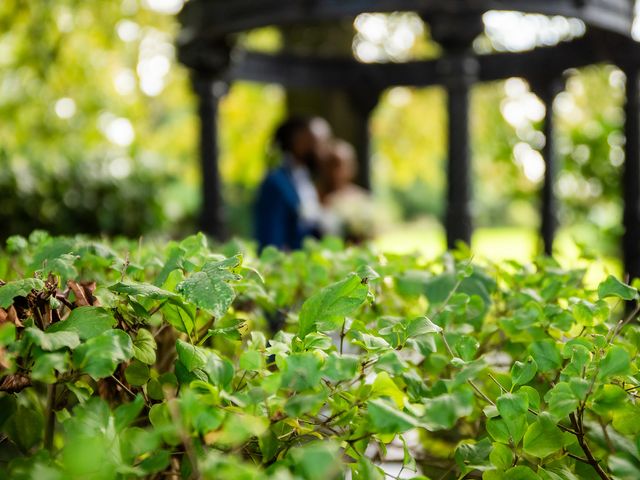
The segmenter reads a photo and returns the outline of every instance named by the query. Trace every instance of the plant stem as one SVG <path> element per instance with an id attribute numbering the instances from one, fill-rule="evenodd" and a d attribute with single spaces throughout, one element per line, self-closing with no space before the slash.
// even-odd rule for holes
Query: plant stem
<path id="1" fill-rule="evenodd" d="M 575 430 L 577 431 L 577 439 L 580 446 L 585 454 L 588 462 L 594 469 L 598 475 L 602 480 L 611 480 L 605 471 L 604 471 L 599 462 L 593 455 L 585 439 L 585 433 L 581 424 L 576 417 L 575 413 L 571 413 L 570 418 Z"/>

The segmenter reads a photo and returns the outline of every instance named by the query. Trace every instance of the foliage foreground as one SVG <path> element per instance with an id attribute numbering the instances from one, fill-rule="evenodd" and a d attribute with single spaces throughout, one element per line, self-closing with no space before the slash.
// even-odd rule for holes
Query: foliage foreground
<path id="1" fill-rule="evenodd" d="M 160 246 L 123 242 L 103 243 L 80 238 L 53 238 L 37 231 L 28 239 L 12 237 L 0 259 L 0 385 L 0 477 L 18 479 L 208 478 L 213 479 L 452 478 L 514 479 L 640 479 L 640 408 L 637 403 L 640 329 L 635 321 L 637 310 L 621 319 L 621 310 L 638 300 L 638 291 L 609 276 L 594 292 L 582 284 L 583 271 L 564 271 L 550 258 L 532 264 L 475 265 L 464 252 L 454 252 L 431 264 L 413 256 L 385 256 L 367 249 L 345 249 L 335 241 L 308 244 L 304 251 L 286 254 L 267 248 L 258 259 L 240 245 L 226 245 L 213 254 L 202 235 Z"/>

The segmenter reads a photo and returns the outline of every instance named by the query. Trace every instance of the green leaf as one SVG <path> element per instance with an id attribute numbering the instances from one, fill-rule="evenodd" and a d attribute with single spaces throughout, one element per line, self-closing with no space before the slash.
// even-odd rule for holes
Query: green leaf
<path id="1" fill-rule="evenodd" d="M 505 424 L 514 443 L 517 445 L 524 435 L 527 424 L 528 398 L 525 394 L 515 394 L 507 393 L 500 396 L 496 401 L 496 405 L 501 417 Z"/>
<path id="2" fill-rule="evenodd" d="M 286 358 L 285 367 L 283 371 L 282 382 L 282 386 L 297 391 L 303 390 L 315 387 L 319 385 L 321 378 L 321 361 L 315 354 L 306 352 L 308 353 L 293 354 Z"/>
<path id="3" fill-rule="evenodd" d="M 253 350 L 249 350 L 242 353 L 239 360 L 239 365 L 241 369 L 252 371 L 257 371 L 263 368 L 263 357 L 261 353 L 257 351 Z"/>
<path id="4" fill-rule="evenodd" d="M 228 282 L 232 280 L 236 280 L 240 277 L 229 270 L 237 268 L 241 262 L 241 256 L 235 256 L 219 262 L 211 262 L 204 265 L 201 271 L 193 274 L 178 285 L 177 290 L 190 302 L 198 307 L 208 311 L 218 319 L 224 316 L 233 301 L 235 297 L 235 292 Z"/>
<path id="5" fill-rule="evenodd" d="M 144 397 L 139 393 L 132 402 L 122 404 L 115 409 L 114 413 L 117 431 L 120 431 L 129 426 L 139 415 L 144 407 Z"/>
<path id="6" fill-rule="evenodd" d="M 532 470 L 526 466 L 516 466 L 506 471 L 502 480 L 540 480 L 540 477 Z"/>
<path id="7" fill-rule="evenodd" d="M 566 418 L 569 414 L 577 409 L 579 401 L 568 383 L 564 382 L 560 382 L 554 386 L 554 388 L 548 391 L 545 396 L 545 400 L 549 405 L 549 412 L 559 420 Z"/>
<path id="8" fill-rule="evenodd" d="M 603 416 L 610 415 L 614 411 L 623 408 L 628 399 L 628 394 L 624 389 L 617 385 L 606 384 L 601 386 L 596 392 L 591 403 L 592 410 L 599 415 Z"/>
<path id="9" fill-rule="evenodd" d="M 455 350 L 462 359 L 466 361 L 472 361 L 479 347 L 479 343 L 477 339 L 476 339 L 471 336 L 464 335 L 459 337 L 455 342 L 454 347 Z"/>
<path id="10" fill-rule="evenodd" d="M 36 328 L 30 327 L 24 330 L 25 336 L 30 339 L 32 343 L 38 346 L 45 351 L 54 351 L 63 348 L 67 348 L 74 349 L 81 343 L 77 333 L 73 332 L 53 332 L 55 333 L 44 332 Z"/>
<path id="11" fill-rule="evenodd" d="M 305 301 L 301 309 L 299 316 L 299 326 L 298 337 L 303 338 L 308 334 L 316 330 L 318 323 L 342 318 L 354 311 L 366 301 L 369 291 L 368 286 L 362 283 L 360 277 L 354 273 L 343 280 L 333 284 L 325 288 Z"/>
<path id="12" fill-rule="evenodd" d="M 71 311 L 69 317 L 65 320 L 53 324 L 47 329 L 47 333 L 58 332 L 75 332 L 82 341 L 97 336 L 110 329 L 115 325 L 116 321 L 111 312 L 102 307 L 82 306 Z"/>
<path id="13" fill-rule="evenodd" d="M 505 445 L 501 443 L 494 443 L 489 457 L 492 464 L 498 469 L 505 470 L 509 468 L 513 465 L 513 461 L 514 455 L 512 449 Z"/>
<path id="14" fill-rule="evenodd" d="M 598 289 L 598 294 L 599 298 L 616 297 L 628 301 L 636 299 L 638 296 L 638 290 L 623 283 L 613 276 L 609 275 L 606 280 L 599 284 Z"/>
<path id="15" fill-rule="evenodd" d="M 134 360 L 129 364 L 125 370 L 125 377 L 127 381 L 133 386 L 141 386 L 147 383 L 149 379 L 150 375 L 150 371 L 149 366 L 137 360 Z"/>
<path id="16" fill-rule="evenodd" d="M 419 421 L 398 409 L 388 401 L 380 399 L 375 400 L 369 400 L 367 403 L 368 418 L 370 419 L 371 425 L 375 433 L 389 434 L 402 433 L 417 426 Z"/>
<path id="17" fill-rule="evenodd" d="M 473 393 L 467 389 L 462 390 L 458 390 L 450 394 L 444 394 L 423 400 L 425 407 L 425 411 L 421 420 L 429 430 L 433 431 L 452 428 L 460 418 L 470 415 L 473 411 Z"/>
<path id="18" fill-rule="evenodd" d="M 381 397 L 387 397 L 394 401 L 399 409 L 404 408 L 405 395 L 392 380 L 387 372 L 379 372 L 372 385 L 371 396 L 369 397 L 373 399 Z"/>
<path id="19" fill-rule="evenodd" d="M 510 442 L 511 437 L 507 426 L 504 420 L 500 418 L 488 418 L 486 425 L 487 432 L 495 441 L 506 444 Z"/>
<path id="20" fill-rule="evenodd" d="M 76 366 L 96 380 L 112 375 L 119 364 L 129 360 L 133 357 L 133 345 L 129 336 L 124 332 L 120 330 L 108 330 L 102 334 L 88 340 L 73 351 L 73 361 Z"/>
<path id="21" fill-rule="evenodd" d="M 600 368 L 598 374 L 598 380 L 607 380 L 612 376 L 620 375 L 628 373 L 630 366 L 630 355 L 622 346 L 613 345 L 607 352 L 605 356 L 600 363 Z"/>
<path id="22" fill-rule="evenodd" d="M 0 346 L 8 345 L 15 342 L 16 336 L 16 328 L 15 324 L 11 323 L 0 324 Z"/>
<path id="23" fill-rule="evenodd" d="M 109 287 L 109 290 L 115 293 L 152 299 L 155 300 L 165 300 L 178 297 L 176 294 L 147 283 L 119 282 Z"/>
<path id="24" fill-rule="evenodd" d="M 138 466 L 145 474 L 149 475 L 160 472 L 164 470 L 169 466 L 171 458 L 171 453 L 166 450 L 159 450 L 154 452 L 149 456 L 144 459 Z"/>
<path id="25" fill-rule="evenodd" d="M 337 478 L 342 468 L 341 464 L 338 460 L 340 456 L 340 449 L 339 445 L 332 441 L 328 440 L 310 442 L 301 447 L 297 447 L 290 450 L 288 455 L 297 477 L 307 480 L 323 480 Z"/>
<path id="26" fill-rule="evenodd" d="M 545 372 L 561 367 L 562 360 L 556 344 L 554 341 L 547 339 L 534 342 L 530 345 L 529 350 L 538 367 L 541 372 Z"/>
<path id="27" fill-rule="evenodd" d="M 52 384 L 57 381 L 56 372 L 61 373 L 66 372 L 68 368 L 69 358 L 68 352 L 58 352 L 54 353 L 44 353 L 36 357 L 31 373 L 31 378 L 45 383 Z"/>
<path id="28" fill-rule="evenodd" d="M 523 448 L 524 452 L 539 458 L 544 458 L 560 450 L 563 445 L 563 436 L 561 431 L 556 425 L 555 419 L 549 413 L 543 412 L 538 415 L 537 420 L 528 427 L 523 439 Z"/>
<path id="29" fill-rule="evenodd" d="M 358 459 L 358 462 L 351 465 L 352 470 L 353 474 L 351 478 L 354 478 L 360 480 L 385 480 L 386 476 L 381 468 L 374 465 L 372 461 L 367 458 L 363 456 Z"/>
<path id="30" fill-rule="evenodd" d="M 176 349 L 179 360 L 186 368 L 189 372 L 193 372 L 195 369 L 202 368 L 206 365 L 208 356 L 207 352 L 203 349 L 190 344 L 182 340 L 178 339 L 176 343 Z"/>
<path id="31" fill-rule="evenodd" d="M 148 365 L 153 365 L 156 361 L 156 353 L 157 345 L 154 337 L 149 331 L 143 328 L 140 328 L 137 333 L 136 338 L 133 343 L 134 357 L 138 360 Z"/>
<path id="32" fill-rule="evenodd" d="M 612 412 L 613 419 L 612 426 L 619 432 L 626 435 L 632 435 L 634 436 L 640 433 L 640 407 L 631 403 L 627 403 L 623 408 Z"/>
<path id="33" fill-rule="evenodd" d="M 417 469 L 416 461 L 412 454 L 404 437 L 405 436 L 400 436 L 400 440 L 402 441 L 403 445 L 403 464 L 404 468 L 416 473 Z"/>
<path id="34" fill-rule="evenodd" d="M 529 407 L 538 410 L 540 407 L 540 396 L 539 392 L 535 389 L 529 386 L 523 386 L 518 389 L 518 394 L 524 394 L 528 397 L 528 401 Z"/>
<path id="35" fill-rule="evenodd" d="M 427 316 L 421 316 L 423 317 L 418 317 L 408 322 L 406 329 L 407 337 L 412 338 L 424 335 L 431 333 L 439 333 L 443 329 L 431 321 Z"/>
<path id="36" fill-rule="evenodd" d="M 34 278 L 30 278 L 9 282 L 0 288 L 0 308 L 7 308 L 12 304 L 15 297 L 26 297 L 33 290 L 42 290 L 45 286 L 42 280 Z"/>
<path id="37" fill-rule="evenodd" d="M 513 387 L 520 385 L 524 385 L 530 382 L 534 377 L 537 371 L 537 364 L 533 358 L 529 357 L 526 362 L 516 361 L 511 369 L 511 375 L 512 383 Z"/>
<path id="38" fill-rule="evenodd" d="M 473 470 L 486 470 L 489 468 L 488 461 L 491 450 L 491 442 L 487 437 L 478 442 L 464 441 L 457 446 L 454 456 L 456 462 L 462 472 L 469 472 Z"/>
<path id="39" fill-rule="evenodd" d="M 32 448 L 41 441 L 44 430 L 44 419 L 42 414 L 39 410 L 35 410 L 19 405 L 18 405 L 14 415 L 6 422 L 3 428 L 9 438 L 19 446 L 24 452 Z"/>
<path id="40" fill-rule="evenodd" d="M 326 360 L 322 372 L 323 375 L 333 382 L 338 382 L 353 379 L 356 375 L 359 363 L 358 357 L 351 355 L 340 355 L 334 352 L 333 351 Z"/>
<path id="41" fill-rule="evenodd" d="M 298 418 L 310 412 L 319 410 L 322 407 L 326 400 L 326 394 L 323 392 L 319 394 L 311 395 L 298 394 L 293 396 L 288 399 L 284 407 L 285 413 L 292 418 Z"/>

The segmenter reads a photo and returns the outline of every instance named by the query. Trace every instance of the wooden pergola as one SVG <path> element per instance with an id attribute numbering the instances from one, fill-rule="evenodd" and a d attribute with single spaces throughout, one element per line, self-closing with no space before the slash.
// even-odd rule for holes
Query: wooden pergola
<path id="1" fill-rule="evenodd" d="M 546 253 L 550 255 L 557 226 L 554 182 L 558 168 L 554 137 L 553 100 L 564 88 L 563 74 L 566 70 L 599 63 L 613 63 L 625 72 L 627 80 L 625 112 L 625 159 L 622 177 L 624 216 L 623 250 L 625 271 L 632 279 L 640 276 L 640 47 L 631 37 L 634 9 L 634 0 L 262 0 L 189 0 L 179 15 L 182 27 L 178 42 L 180 61 L 191 69 L 194 88 L 198 96 L 201 125 L 200 145 L 203 185 L 202 230 L 216 237 L 225 237 L 225 227 L 218 160 L 218 104 L 231 82 L 242 80 L 279 84 L 286 88 L 338 89 L 348 93 L 357 109 L 360 124 L 361 183 L 368 186 L 370 170 L 368 151 L 368 121 L 382 91 L 393 86 L 425 87 L 439 85 L 447 91 L 448 127 L 447 207 L 444 221 L 448 246 L 453 247 L 457 241 L 470 242 L 473 229 L 469 119 L 469 93 L 475 83 L 518 77 L 525 78 L 546 106 L 544 129 L 546 140 L 543 152 L 546 168 L 541 194 L 541 233 Z M 433 39 L 441 45 L 443 54 L 435 60 L 379 64 L 360 63 L 353 58 L 305 57 L 289 53 L 271 54 L 244 51 L 234 44 L 234 34 L 261 27 L 317 24 L 352 19 L 365 12 L 385 13 L 398 11 L 417 12 L 429 25 Z M 483 30 L 482 15 L 489 10 L 505 10 L 577 18 L 587 25 L 585 36 L 570 41 L 521 53 L 500 53 L 479 55 L 472 50 L 472 43 Z"/>

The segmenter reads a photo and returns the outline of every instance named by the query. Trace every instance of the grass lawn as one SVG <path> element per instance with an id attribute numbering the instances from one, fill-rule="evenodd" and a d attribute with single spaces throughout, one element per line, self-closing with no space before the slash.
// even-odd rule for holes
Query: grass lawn
<path id="1" fill-rule="evenodd" d="M 515 227 L 478 228 L 473 236 L 471 248 L 477 259 L 495 262 L 504 260 L 531 261 L 541 249 L 542 245 L 535 230 Z M 406 224 L 383 233 L 374 241 L 375 245 L 383 251 L 391 253 L 410 253 L 419 252 L 427 258 L 434 258 L 445 252 L 446 240 L 443 228 L 437 223 L 417 222 L 410 224 Z M 591 260 L 583 259 L 574 238 L 579 237 L 579 232 L 563 229 L 559 233 L 554 246 L 554 256 L 565 267 L 578 267 L 587 269 L 587 283 L 593 286 L 609 274 L 621 275 L 620 259 L 612 257 L 602 257 Z"/>

